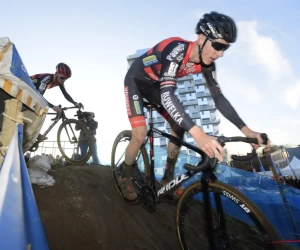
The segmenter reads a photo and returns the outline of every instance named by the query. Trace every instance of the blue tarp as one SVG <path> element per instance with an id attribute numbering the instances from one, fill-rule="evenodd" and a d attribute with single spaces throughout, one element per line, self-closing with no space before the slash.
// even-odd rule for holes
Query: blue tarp
<path id="1" fill-rule="evenodd" d="M 300 190 L 274 181 L 273 179 L 250 172 L 222 165 L 218 165 L 215 172 L 219 180 L 237 189 L 246 196 L 258 206 L 273 225 L 280 236 L 281 236 L 282 240 L 300 240 Z M 247 223 L 252 224 L 252 222 L 248 216 L 237 206 L 233 205 L 231 201 L 222 197 L 224 212 L 234 217 Z M 182 185 L 187 186 L 193 182 L 201 180 L 201 174 L 199 174 Z M 300 249 L 300 242 L 291 244 Z M 195 198 L 202 200 L 202 196 L 198 196 Z M 213 202 L 213 197 L 210 198 Z"/>
<path id="2" fill-rule="evenodd" d="M 279 235 L 285 240 L 300 240 L 300 190 L 284 184 L 276 182 L 271 178 L 254 173 L 219 164 L 215 170 L 218 180 L 238 189 L 257 205 L 269 219 L 276 229 Z M 175 171 L 177 175 L 187 171 L 183 169 L 184 163 L 196 164 L 201 160 L 197 157 L 190 156 L 180 153 L 176 166 Z M 226 213 L 231 215 L 236 218 L 244 221 L 250 223 L 249 219 L 241 209 L 232 205 L 228 199 L 223 199 L 230 204 L 224 204 L 224 208 Z M 183 184 L 183 186 L 187 186 L 196 181 L 199 181 L 201 177 L 201 173 L 196 175 Z M 162 155 L 166 155 L 166 149 L 157 147 L 155 147 L 155 152 L 156 156 Z M 158 160 L 161 157 L 155 157 L 155 166 L 160 167 L 164 167 L 166 161 Z M 293 246 L 300 248 L 300 243 L 294 243 Z M 163 177 L 156 175 L 156 178 L 159 180 Z"/>
<path id="3" fill-rule="evenodd" d="M 29 178 L 26 165 L 23 156 L 22 147 L 23 129 L 22 125 L 17 125 L 15 131 L 13 138 L 3 163 L 0 174 L 0 250 L 7 250 L 29 249 L 34 250 L 47 250 L 49 249 L 46 237 L 38 210 Z"/>

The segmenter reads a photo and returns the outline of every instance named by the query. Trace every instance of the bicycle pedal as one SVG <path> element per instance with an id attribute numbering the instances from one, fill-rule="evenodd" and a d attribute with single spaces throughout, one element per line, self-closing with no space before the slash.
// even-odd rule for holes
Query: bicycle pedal
<path id="1" fill-rule="evenodd" d="M 38 141 L 40 142 L 48 139 L 49 138 L 42 135 L 40 133 L 37 138 Z"/>

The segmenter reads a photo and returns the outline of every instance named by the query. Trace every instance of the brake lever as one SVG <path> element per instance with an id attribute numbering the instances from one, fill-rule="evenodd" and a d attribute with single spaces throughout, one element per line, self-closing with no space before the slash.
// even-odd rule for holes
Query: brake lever
<path id="1" fill-rule="evenodd" d="M 80 108 L 78 109 L 81 109 L 81 107 L 84 111 L 84 107 L 82 103 L 79 103 Z"/>
<path id="2" fill-rule="evenodd" d="M 268 138 L 267 134 L 265 133 L 261 133 L 260 135 L 263 141 L 263 144 L 266 145 L 267 145 L 269 139 Z"/>
<path id="3" fill-rule="evenodd" d="M 218 143 L 223 147 L 225 146 L 225 143 L 226 141 L 224 136 L 221 136 L 217 138 Z"/>
<path id="4" fill-rule="evenodd" d="M 61 114 L 62 113 L 58 112 L 55 117 L 50 120 L 53 121 L 54 121 L 59 119 L 61 115 Z"/>

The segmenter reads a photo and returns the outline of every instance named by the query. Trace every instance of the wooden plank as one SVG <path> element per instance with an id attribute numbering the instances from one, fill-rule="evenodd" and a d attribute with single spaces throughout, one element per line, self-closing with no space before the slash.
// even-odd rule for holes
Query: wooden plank
<path id="1" fill-rule="evenodd" d="M 0 145 L 2 145 L 0 150 L 1 156 L 5 156 L 9 145 L 10 145 L 15 129 L 16 124 L 19 116 L 23 113 L 21 113 L 22 104 L 19 100 L 15 99 L 5 100 L 5 109 L 4 114 L 6 114 L 7 116 L 4 115 L 3 120 L 2 132 L 1 134 L 0 141 Z M 3 157 L 0 157 L 0 165 L 1 165 L 3 161 Z"/>

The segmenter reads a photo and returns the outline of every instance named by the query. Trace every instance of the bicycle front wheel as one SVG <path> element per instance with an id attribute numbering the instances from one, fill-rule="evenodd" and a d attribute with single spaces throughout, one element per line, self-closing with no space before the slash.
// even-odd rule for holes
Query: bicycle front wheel
<path id="1" fill-rule="evenodd" d="M 130 130 L 125 130 L 118 134 L 115 140 L 112 148 L 111 159 L 111 163 L 113 178 L 117 189 L 120 195 L 122 196 L 121 188 L 119 184 L 119 178 L 122 173 L 121 163 L 122 164 L 125 158 L 125 152 L 128 145 L 132 137 L 132 134 Z M 146 149 L 143 145 L 138 152 L 135 162 L 132 167 L 131 174 L 135 179 L 141 183 L 145 181 L 145 176 L 150 174 L 149 160 Z M 133 181 L 133 187 L 138 194 L 140 191 L 139 187 Z"/>
<path id="2" fill-rule="evenodd" d="M 78 120 L 74 119 L 67 119 L 59 127 L 57 135 L 57 139 L 58 147 L 62 155 L 65 159 L 68 162 L 75 165 L 80 165 L 86 163 L 90 158 L 92 153 L 93 147 L 93 142 L 92 137 L 88 129 L 85 124 Z M 86 135 L 87 141 L 86 143 L 82 144 L 82 152 L 79 148 L 78 141 L 79 143 L 79 136 L 81 131 Z"/>
<path id="3" fill-rule="evenodd" d="M 229 249 L 244 250 L 271 249 L 293 249 L 282 246 L 269 243 L 280 239 L 272 225 L 259 208 L 243 194 L 234 188 L 218 181 L 210 181 L 208 191 L 204 191 L 200 182 L 194 183 L 185 190 L 179 200 L 176 213 L 176 222 L 177 234 L 181 249 Z"/>

